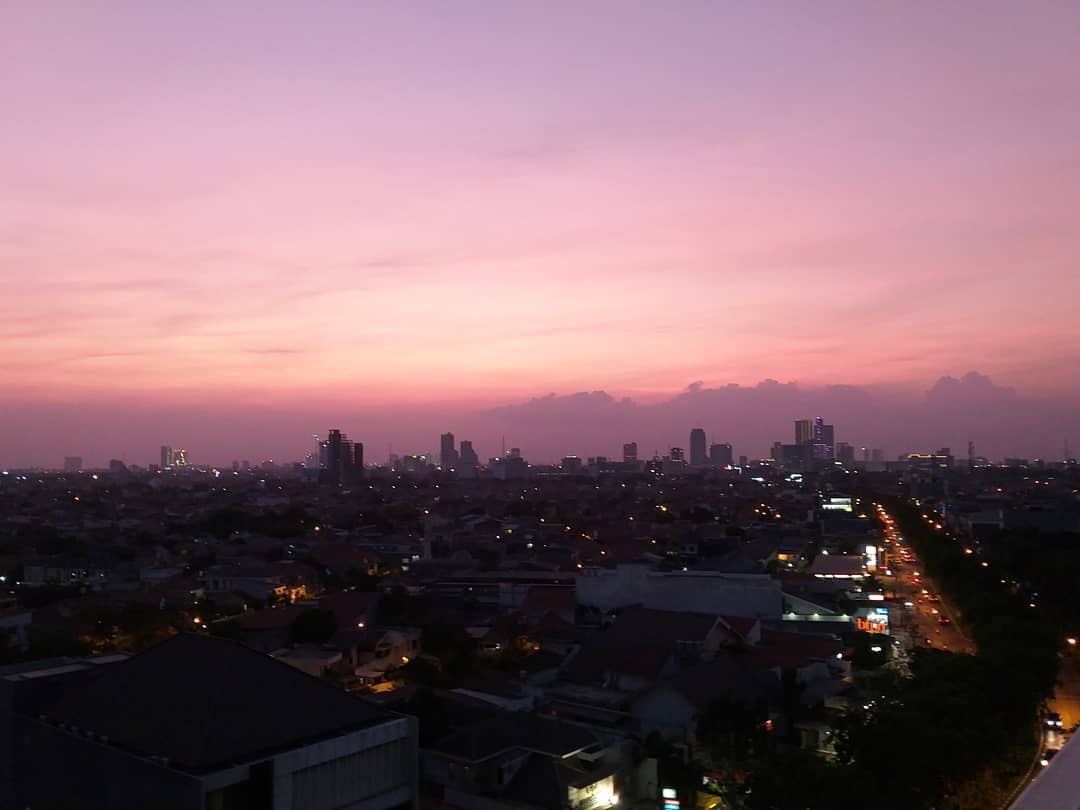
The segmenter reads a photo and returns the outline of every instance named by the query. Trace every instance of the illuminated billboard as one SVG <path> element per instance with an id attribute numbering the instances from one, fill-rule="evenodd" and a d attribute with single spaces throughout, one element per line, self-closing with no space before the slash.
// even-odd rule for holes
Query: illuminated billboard
<path id="1" fill-rule="evenodd" d="M 856 630 L 870 633 L 889 634 L 889 618 L 887 608 L 881 607 L 867 613 L 865 617 L 856 617 Z"/>
<path id="2" fill-rule="evenodd" d="M 854 512 L 853 497 L 843 495 L 831 495 L 822 497 L 821 509 L 825 511 L 835 511 Z"/>

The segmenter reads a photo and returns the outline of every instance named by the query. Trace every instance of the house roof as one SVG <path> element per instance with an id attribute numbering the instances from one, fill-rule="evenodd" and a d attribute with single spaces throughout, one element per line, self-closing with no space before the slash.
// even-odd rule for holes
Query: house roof
<path id="1" fill-rule="evenodd" d="M 609 632 L 626 641 L 635 642 L 645 639 L 652 639 L 668 641 L 704 641 L 717 621 L 718 615 L 680 611 L 669 611 L 649 609 L 640 607 L 629 607 L 622 610 Z"/>
<path id="2" fill-rule="evenodd" d="M 393 716 L 305 673 L 232 641 L 203 635 L 181 634 L 106 670 L 101 677 L 82 690 L 69 695 L 51 710 L 49 718 L 108 738 L 110 743 L 138 755 L 166 757 L 171 767 L 191 772 L 208 772 L 388 721 Z"/>
<path id="3" fill-rule="evenodd" d="M 676 651 L 676 641 L 702 642 L 717 622 L 717 615 L 675 611 L 664 611 L 633 607 L 622 610 L 612 626 L 585 640 L 577 655 L 571 659 L 565 670 L 569 676 L 595 680 L 607 672 L 620 672 L 654 679 L 660 676 L 667 661 Z"/>
<path id="4" fill-rule="evenodd" d="M 768 699 L 777 697 L 779 685 L 774 675 L 750 668 L 741 655 L 720 655 L 713 660 L 681 671 L 668 680 L 668 685 L 682 694 L 699 709 L 705 709 L 713 700 L 726 699 L 747 702 L 752 702 L 758 699 Z"/>
<path id="5" fill-rule="evenodd" d="M 598 739 L 587 729 L 551 718 L 521 712 L 501 712 L 496 715 L 446 736 L 431 746 L 431 750 L 469 762 L 480 762 L 510 750 L 521 749 L 561 758 L 594 744 Z"/>
<path id="6" fill-rule="evenodd" d="M 842 648 L 842 643 L 837 640 L 808 634 L 768 630 L 763 630 L 760 644 L 751 649 L 748 658 L 753 664 L 766 667 L 801 668 L 814 662 L 834 660 Z"/>
<path id="7" fill-rule="evenodd" d="M 665 665 L 674 651 L 672 642 L 645 638 L 634 643 L 617 637 L 609 632 L 603 632 L 585 642 L 577 654 L 571 658 L 564 669 L 565 674 L 571 677 L 592 681 L 600 680 L 608 671 L 636 675 L 655 680 L 662 674 Z"/>
<path id="8" fill-rule="evenodd" d="M 580 788 L 598 781 L 611 773 L 610 769 L 601 765 L 593 770 L 576 769 L 563 761 L 539 755 L 532 755 L 520 768 L 500 795 L 504 800 L 509 799 L 522 806 L 560 810 L 567 805 L 569 787 Z"/>
<path id="9" fill-rule="evenodd" d="M 296 619 L 304 610 L 303 606 L 294 604 L 285 606 L 261 609 L 247 612 L 232 620 L 239 626 L 247 630 L 278 630 L 290 627 Z"/>
<path id="10" fill-rule="evenodd" d="M 575 587 L 534 585 L 529 588 L 527 595 L 521 605 L 520 610 L 525 616 L 542 616 L 549 612 L 568 612 L 573 613 L 576 605 Z"/>
<path id="11" fill-rule="evenodd" d="M 338 628 L 351 627 L 362 617 L 367 615 L 377 600 L 378 594 L 374 592 L 350 591 L 345 591 L 322 596 L 318 601 L 318 608 L 333 612 L 337 621 Z"/>
<path id="12" fill-rule="evenodd" d="M 720 617 L 723 623 L 727 626 L 745 641 L 753 629 L 759 622 L 757 618 L 724 615 Z"/>

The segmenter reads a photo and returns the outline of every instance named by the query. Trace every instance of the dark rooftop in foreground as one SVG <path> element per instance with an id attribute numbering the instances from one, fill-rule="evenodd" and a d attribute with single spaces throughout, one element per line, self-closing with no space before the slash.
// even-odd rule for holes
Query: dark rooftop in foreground
<path id="1" fill-rule="evenodd" d="M 359 699 L 349 697 L 335 687 L 233 641 L 193 634 L 180 634 L 112 668 L 85 689 L 65 698 L 53 708 L 47 719 L 107 738 L 109 743 L 141 756 L 166 758 L 170 767 L 194 773 L 209 771 L 370 726 L 391 718 L 390 714 Z"/>

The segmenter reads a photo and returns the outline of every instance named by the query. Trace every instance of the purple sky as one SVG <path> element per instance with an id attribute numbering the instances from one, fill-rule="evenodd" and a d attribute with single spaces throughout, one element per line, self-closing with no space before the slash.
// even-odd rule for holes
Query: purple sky
<path id="1" fill-rule="evenodd" d="M 187 444 L 208 461 L 301 454 L 311 433 L 337 423 L 373 446 L 427 449 L 439 427 L 472 434 L 489 454 L 507 429 L 538 457 L 577 451 L 615 454 L 615 428 L 651 448 L 686 442 L 687 418 L 759 455 L 820 403 L 845 416 L 851 441 L 902 450 L 971 438 L 987 450 L 1059 456 L 1080 404 L 1080 267 L 1080 4 L 1059 2 L 571 3 L 177 3 L 38 0 L 4 9 L 0 43 L 0 465 L 58 464 L 64 454 L 149 462 L 160 443 Z M 931 417 L 944 404 L 925 393 L 941 377 L 975 369 L 1016 392 L 986 428 Z M 556 400 L 564 429 L 528 422 L 547 401 L 509 412 L 492 408 L 594 389 L 638 404 L 597 418 L 595 399 Z M 694 413 L 681 393 L 692 380 L 711 390 L 735 384 L 777 406 L 767 425 L 740 402 L 697 397 Z M 851 412 L 828 400 L 828 385 L 856 386 L 873 413 Z M 798 397 L 758 389 L 765 378 L 797 382 Z"/>

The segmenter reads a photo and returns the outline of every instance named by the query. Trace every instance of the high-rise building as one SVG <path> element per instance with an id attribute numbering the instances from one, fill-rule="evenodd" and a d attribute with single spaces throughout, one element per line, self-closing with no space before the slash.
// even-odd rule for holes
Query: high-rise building
<path id="1" fill-rule="evenodd" d="M 807 459 L 819 462 L 826 462 L 832 459 L 834 454 L 834 426 L 825 424 L 822 417 L 818 416 L 812 420 L 808 419 L 796 420 L 795 425 L 796 446 L 804 448 L 804 455 Z"/>
<path id="2" fill-rule="evenodd" d="M 172 447 L 166 446 L 161 446 L 160 451 L 160 464 L 161 468 L 170 468 L 173 466 L 174 458 L 174 452 Z"/>
<path id="3" fill-rule="evenodd" d="M 811 444 L 814 440 L 814 424 L 812 420 L 807 419 L 795 420 L 795 445 Z"/>
<path id="4" fill-rule="evenodd" d="M 75 456 L 69 456 L 64 458 L 64 473 L 75 473 L 80 472 L 83 468 L 82 458 Z"/>
<path id="5" fill-rule="evenodd" d="M 637 454 L 638 450 L 636 442 L 629 442 L 623 444 L 623 463 L 630 463 L 635 462 L 639 459 Z"/>
<path id="6" fill-rule="evenodd" d="M 452 469 L 457 465 L 459 456 L 455 446 L 455 438 L 453 433 L 448 432 L 441 435 L 439 461 L 441 466 L 445 469 Z"/>
<path id="7" fill-rule="evenodd" d="M 355 482 L 362 477 L 363 469 L 363 443 L 354 443 L 348 439 L 346 435 L 337 429 L 331 429 L 326 442 L 326 462 L 319 474 L 319 481 L 333 485 Z"/>
<path id="8" fill-rule="evenodd" d="M 671 447 L 669 457 L 671 461 L 685 463 L 686 459 L 684 449 L 679 447 Z"/>
<path id="9" fill-rule="evenodd" d="M 845 442 L 836 443 L 835 450 L 835 458 L 843 464 L 849 466 L 853 465 L 855 461 L 855 448 L 851 445 Z"/>
<path id="10" fill-rule="evenodd" d="M 581 459 L 577 456 L 571 455 L 562 458 L 560 465 L 563 472 L 569 474 L 578 474 L 582 472 L 583 466 Z"/>
<path id="11" fill-rule="evenodd" d="M 186 450 L 182 448 L 175 448 L 173 451 L 173 466 L 180 467 L 184 467 L 188 465 Z"/>
<path id="12" fill-rule="evenodd" d="M 728 443 L 715 443 L 710 446 L 709 457 L 709 462 L 711 466 L 719 468 L 724 468 L 732 466 L 734 462 L 733 451 L 732 445 Z"/>
<path id="13" fill-rule="evenodd" d="M 478 456 L 473 447 L 472 441 L 463 439 L 460 443 L 459 458 L 459 465 L 466 467 L 474 468 L 479 465 Z"/>
<path id="14" fill-rule="evenodd" d="M 707 440 L 705 430 L 701 428 L 695 428 L 691 430 L 689 439 L 690 449 L 690 465 L 696 467 L 702 467 L 706 465 L 707 461 Z"/>

